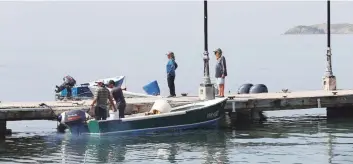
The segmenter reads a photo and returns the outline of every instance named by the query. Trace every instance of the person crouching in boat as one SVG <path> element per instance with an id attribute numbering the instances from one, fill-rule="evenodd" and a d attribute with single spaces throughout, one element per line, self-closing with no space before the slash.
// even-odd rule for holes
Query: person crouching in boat
<path id="1" fill-rule="evenodd" d="M 71 99 L 72 97 L 72 86 L 73 88 L 76 83 L 76 80 L 72 77 L 68 75 L 64 77 L 63 80 L 64 81 L 60 86 L 56 86 L 57 89 L 55 90 L 57 94 L 58 93 L 65 89 L 67 90 L 67 96 L 66 94 L 67 99 Z"/>
<path id="2" fill-rule="evenodd" d="M 175 82 L 174 84 L 175 78 L 175 70 L 176 70 L 178 66 L 176 62 L 175 61 L 175 56 L 173 52 L 169 52 L 166 54 L 168 58 L 167 66 L 166 64 L 167 78 L 168 86 L 170 91 L 170 95 L 167 97 L 176 97 L 175 90 Z"/>
<path id="3" fill-rule="evenodd" d="M 114 85 L 116 85 L 114 81 L 112 80 L 110 80 L 108 84 L 108 87 L 113 89 L 111 91 L 112 96 L 116 102 L 117 109 L 119 110 L 119 118 L 124 118 L 124 115 L 126 106 L 126 102 L 124 97 L 123 92 L 121 87 L 117 87 Z M 116 112 L 115 110 L 114 112 Z"/>
<path id="4" fill-rule="evenodd" d="M 108 111 L 108 99 L 109 101 L 113 111 L 116 111 L 116 108 L 111 95 L 109 91 L 105 86 L 103 82 L 98 82 L 98 87 L 95 92 L 93 102 L 92 101 L 90 112 L 94 111 L 95 119 L 98 120 L 106 120 L 109 112 Z M 96 103 L 96 107 L 95 105 Z"/>
<path id="5" fill-rule="evenodd" d="M 219 97 L 224 97 L 224 92 L 225 78 L 227 75 L 226 59 L 225 58 L 222 54 L 222 50 L 219 48 L 214 51 L 216 58 L 217 61 L 215 71 L 215 76 L 217 79 L 217 81 L 219 89 Z"/>

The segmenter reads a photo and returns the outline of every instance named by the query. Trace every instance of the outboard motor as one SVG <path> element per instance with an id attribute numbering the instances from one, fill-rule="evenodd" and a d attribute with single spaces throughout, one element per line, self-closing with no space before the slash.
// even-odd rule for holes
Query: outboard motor
<path id="1" fill-rule="evenodd" d="M 65 83 L 64 83 L 59 86 L 57 86 L 56 94 L 57 93 L 58 93 L 64 90 L 65 89 L 66 89 Z"/>
<path id="2" fill-rule="evenodd" d="M 68 126 L 72 134 L 77 134 L 84 133 L 88 132 L 88 128 L 86 122 L 90 118 L 89 114 L 82 110 L 74 110 L 70 111 L 64 112 L 59 115 L 58 120 L 60 123 L 65 125 Z"/>

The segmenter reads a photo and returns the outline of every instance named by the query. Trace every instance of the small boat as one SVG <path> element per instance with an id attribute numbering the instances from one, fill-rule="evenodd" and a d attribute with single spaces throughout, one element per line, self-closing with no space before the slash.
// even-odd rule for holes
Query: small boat
<path id="1" fill-rule="evenodd" d="M 124 97 L 127 98 L 138 98 L 151 97 L 155 97 L 159 95 L 160 93 L 160 89 L 158 84 L 157 81 L 154 81 L 144 86 L 143 89 L 147 94 L 131 92 L 124 90 L 123 91 Z M 119 78 L 111 78 L 101 79 L 94 82 L 91 82 L 89 86 L 87 87 L 90 89 L 91 93 L 94 93 L 97 88 L 98 87 L 96 83 L 97 81 L 101 81 L 104 82 L 105 85 L 108 85 L 108 83 L 110 80 L 114 80 L 115 81 L 117 85 L 115 86 L 121 86 L 123 82 L 124 78 L 124 76 L 123 76 Z M 107 89 L 111 90 L 110 88 Z"/>
<path id="2" fill-rule="evenodd" d="M 71 111 L 67 113 L 63 112 L 58 120 L 69 128 L 72 134 L 83 134 L 85 133 L 102 135 L 107 134 L 130 133 L 136 134 L 137 133 L 144 133 L 166 131 L 171 131 L 197 128 L 214 126 L 217 125 L 218 121 L 222 116 L 221 112 L 224 108 L 226 104 L 227 98 L 217 98 L 215 99 L 181 106 L 172 108 L 166 102 L 166 100 L 157 100 L 152 107 L 150 112 L 134 114 L 126 117 L 127 118 L 104 120 L 91 120 L 89 115 L 83 111 Z"/>
<path id="3" fill-rule="evenodd" d="M 108 85 L 109 81 L 112 80 L 115 82 L 115 86 L 118 87 L 120 87 L 123 83 L 125 79 L 125 76 L 120 76 L 116 77 L 112 77 L 108 78 L 100 79 L 83 84 L 86 85 L 89 87 L 97 87 L 97 82 L 102 82 L 106 85 Z"/>
<path id="4" fill-rule="evenodd" d="M 126 76 L 119 76 L 117 77 L 112 77 L 108 78 L 100 79 L 86 83 L 74 86 L 72 89 L 72 97 L 75 99 L 85 100 L 93 98 L 93 94 L 97 88 L 97 82 L 103 82 L 106 86 L 110 80 L 112 80 L 116 83 L 116 87 L 120 87 L 124 83 L 125 77 Z M 146 85 L 143 89 L 145 90 L 147 94 L 130 92 L 125 90 L 123 91 L 125 98 L 134 98 L 151 97 L 155 97 L 155 96 L 160 94 L 159 89 L 158 83 L 155 81 L 151 83 Z M 56 94 L 56 100 L 61 100 L 65 97 L 67 93 L 66 89 L 64 89 L 64 90 Z M 155 92 L 151 92 L 151 90 L 153 91 Z"/>
<path id="5" fill-rule="evenodd" d="M 95 88 L 96 86 L 97 88 L 97 83 L 95 82 L 100 81 L 105 83 L 103 84 L 108 84 L 109 81 L 113 79 L 116 84 L 116 86 L 120 86 L 123 84 L 125 77 L 126 76 L 120 76 L 116 77 L 102 79 L 98 79 L 98 80 L 74 86 L 72 89 L 72 96 L 74 99 L 78 99 L 82 100 L 91 99 L 93 98 L 93 93 L 95 92 L 92 92 L 91 87 Z M 56 94 L 56 100 L 62 100 L 67 94 L 67 90 L 65 89 L 60 92 Z"/>

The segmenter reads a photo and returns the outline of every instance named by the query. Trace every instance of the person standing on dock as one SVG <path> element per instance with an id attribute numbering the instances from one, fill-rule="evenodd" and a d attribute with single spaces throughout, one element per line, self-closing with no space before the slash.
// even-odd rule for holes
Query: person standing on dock
<path id="1" fill-rule="evenodd" d="M 108 115 L 108 100 L 109 100 L 111 107 L 112 105 L 113 111 L 116 111 L 116 108 L 112 97 L 109 91 L 105 86 L 103 82 L 98 82 L 98 87 L 95 92 L 93 102 L 92 101 L 90 112 L 91 112 L 94 110 L 96 120 L 106 120 Z M 96 103 L 96 107 L 95 105 Z"/>
<path id="2" fill-rule="evenodd" d="M 115 86 L 115 82 L 112 80 L 110 80 L 108 84 L 109 84 L 108 88 L 112 88 L 111 92 L 112 96 L 116 102 L 117 109 L 119 110 L 119 118 L 124 118 L 124 115 L 126 106 L 126 102 L 124 97 L 123 92 L 121 87 L 117 87 Z"/>
<path id="3" fill-rule="evenodd" d="M 68 75 L 64 77 L 63 80 L 64 81 L 63 84 L 59 85 L 61 86 L 56 86 L 57 89 L 55 90 L 57 94 L 58 93 L 65 89 L 67 90 L 67 95 L 65 96 L 69 99 L 71 99 L 72 93 L 72 87 L 74 87 L 76 83 L 76 80 L 72 77 Z"/>
<path id="4" fill-rule="evenodd" d="M 168 86 L 170 91 L 170 95 L 167 97 L 176 97 L 175 88 L 175 82 L 174 84 L 176 73 L 175 75 L 175 70 L 176 70 L 178 66 L 175 60 L 175 56 L 173 52 L 169 52 L 166 54 L 168 58 L 167 66 L 166 64 L 167 78 Z"/>
<path id="5" fill-rule="evenodd" d="M 217 61 L 215 71 L 215 77 L 217 78 L 217 82 L 219 89 L 219 97 L 224 97 L 224 92 L 225 78 L 227 75 L 226 59 L 225 58 L 222 54 L 222 50 L 219 48 L 214 51 L 216 58 Z"/>

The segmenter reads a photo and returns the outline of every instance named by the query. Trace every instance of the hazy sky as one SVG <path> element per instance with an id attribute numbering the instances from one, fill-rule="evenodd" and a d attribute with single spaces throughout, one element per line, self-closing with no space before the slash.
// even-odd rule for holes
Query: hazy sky
<path id="1" fill-rule="evenodd" d="M 0 88 L 0 100 L 26 100 L 26 96 L 30 99 L 52 99 L 51 95 L 56 84 L 60 84 L 63 76 L 69 74 L 75 77 L 79 83 L 111 76 L 127 75 L 128 87 L 135 91 L 142 91 L 142 86 L 152 80 L 158 80 L 165 94 L 166 85 L 165 78 L 165 67 L 166 59 L 164 55 L 167 51 L 174 51 L 179 65 L 177 73 L 177 83 L 181 82 L 183 78 L 193 81 L 201 80 L 202 73 L 203 31 L 203 1 L 163 2 L 159 1 L 151 2 L 128 2 L 118 1 L 116 2 L 0 2 L 0 73 L 1 77 Z M 211 51 L 218 47 L 231 49 L 230 43 L 234 43 L 233 53 L 237 53 L 236 43 L 250 42 L 249 38 L 278 36 L 294 25 L 308 25 L 326 22 L 326 2 L 238 2 L 218 2 L 209 2 L 209 47 Z M 343 1 L 345 2 L 332 2 L 332 23 L 353 22 L 353 2 Z M 190 87 L 184 91 L 195 92 L 198 88 Z M 16 92 L 11 86 L 17 86 Z M 22 95 L 17 95 L 19 90 Z M 180 84 L 177 89 L 181 90 Z M 241 60 L 240 56 L 237 60 Z"/>

